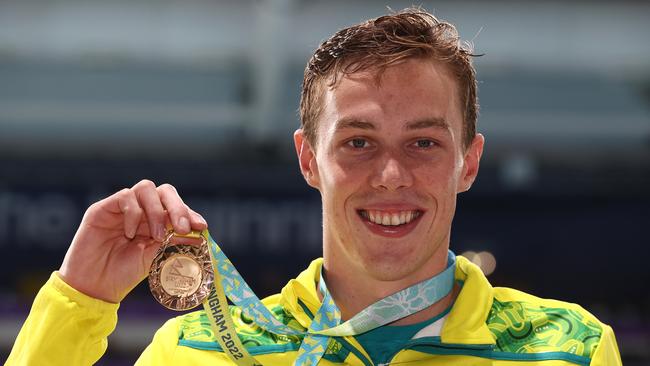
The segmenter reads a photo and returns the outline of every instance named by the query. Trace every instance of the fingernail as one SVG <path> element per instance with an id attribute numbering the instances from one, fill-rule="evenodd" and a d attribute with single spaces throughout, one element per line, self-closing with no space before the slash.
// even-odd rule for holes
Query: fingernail
<path id="1" fill-rule="evenodd" d="M 183 216 L 178 220 L 178 224 L 180 228 L 184 231 L 185 231 L 189 232 L 191 229 L 190 223 L 188 219 L 187 218 Z"/>

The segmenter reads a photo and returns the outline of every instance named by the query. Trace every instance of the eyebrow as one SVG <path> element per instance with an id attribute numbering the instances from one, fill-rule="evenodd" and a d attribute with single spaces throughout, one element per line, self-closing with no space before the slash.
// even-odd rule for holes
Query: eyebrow
<path id="1" fill-rule="evenodd" d="M 444 118 L 429 118 L 425 119 L 409 122 L 404 126 L 404 130 L 416 130 L 430 128 L 435 128 L 447 130 L 451 127 Z M 352 118 L 344 118 L 337 121 L 335 125 L 335 130 L 350 129 L 376 130 L 375 124 L 365 121 Z"/>
<path id="2" fill-rule="evenodd" d="M 420 120 L 407 123 L 405 127 L 406 130 L 414 130 L 430 128 L 437 128 L 447 130 L 451 127 L 447 122 L 447 121 L 441 118 L 429 118 L 427 119 Z"/>
<path id="3" fill-rule="evenodd" d="M 376 130 L 375 124 L 368 122 L 364 121 L 352 118 L 353 119 L 344 118 L 337 121 L 335 125 L 335 130 L 350 129 Z"/>

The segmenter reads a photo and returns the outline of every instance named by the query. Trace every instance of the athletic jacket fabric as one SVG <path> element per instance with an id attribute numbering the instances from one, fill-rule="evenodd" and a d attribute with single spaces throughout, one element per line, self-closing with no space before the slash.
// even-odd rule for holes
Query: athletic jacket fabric
<path id="1" fill-rule="evenodd" d="M 411 366 L 437 365 L 516 366 L 565 366 L 574 365 L 613 366 L 622 365 L 613 330 L 578 305 L 554 300 L 542 299 L 510 288 L 493 288 L 478 267 L 459 255 L 454 277 L 463 286 L 449 313 L 442 319 L 425 328 L 392 357 L 391 362 Z M 118 305 L 91 298 L 73 289 L 55 273 L 40 291 L 10 355 L 6 365 L 90 365 L 97 361 L 107 349 L 106 337 L 115 329 Z M 200 310 L 171 319 L 161 327 L 136 363 L 141 366 L 158 365 L 232 365 L 216 341 L 204 311 Z M 286 285 L 280 293 L 262 300 L 284 324 L 297 329 L 306 329 L 320 305 L 316 290 L 323 259 L 317 259 L 302 273 Z M 244 344 L 252 355 L 263 365 L 276 366 L 293 365 L 302 337 L 271 334 L 258 327 L 236 307 L 231 306 L 230 311 Z M 328 366 L 339 365 L 372 366 L 370 358 L 354 337 L 333 337 L 319 365 Z"/>

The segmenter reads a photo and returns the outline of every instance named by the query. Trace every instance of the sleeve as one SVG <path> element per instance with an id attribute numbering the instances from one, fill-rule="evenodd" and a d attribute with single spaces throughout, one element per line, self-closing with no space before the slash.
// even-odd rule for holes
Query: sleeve
<path id="1" fill-rule="evenodd" d="M 592 357 L 590 366 L 622 366 L 621 358 L 613 330 L 609 325 L 602 324 L 603 332 L 599 343 Z"/>
<path id="2" fill-rule="evenodd" d="M 5 365 L 90 365 L 96 362 L 107 349 L 107 337 L 115 328 L 117 321 L 117 312 L 119 305 L 106 302 L 88 296 L 76 290 L 64 282 L 55 271 L 36 296 L 30 312 L 18 335 Z"/>
<path id="3" fill-rule="evenodd" d="M 172 318 L 165 323 L 155 334 L 152 341 L 143 352 L 138 360 L 136 361 L 135 366 L 166 365 L 174 365 L 175 355 L 178 345 L 178 334 L 180 318 Z"/>

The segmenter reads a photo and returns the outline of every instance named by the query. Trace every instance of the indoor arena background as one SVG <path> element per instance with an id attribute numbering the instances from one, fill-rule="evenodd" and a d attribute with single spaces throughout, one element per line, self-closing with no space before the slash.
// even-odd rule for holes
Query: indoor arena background
<path id="1" fill-rule="evenodd" d="M 214 236 L 260 296 L 272 294 L 320 253 L 320 196 L 302 181 L 294 154 L 292 133 L 298 125 L 297 111 L 303 66 L 321 41 L 340 28 L 412 3 L 395 1 L 318 1 L 298 0 L 218 2 L 205 0 L 159 1 L 0 0 L 0 309 L 0 361 L 5 359 L 38 289 L 59 265 L 87 205 L 143 178 L 175 185 L 187 203 L 206 217 Z M 476 47 L 481 108 L 479 127 L 487 142 L 478 180 L 470 192 L 460 195 L 450 247 L 479 261 L 494 285 L 514 287 L 541 296 L 579 302 L 615 329 L 625 366 L 650 365 L 650 42 L 650 4 L 640 1 L 583 1 L 571 2 L 522 1 L 425 2 L 421 5 L 457 25 L 462 36 Z M 132 364 L 165 319 L 177 315 L 154 302 L 145 282 L 121 304 L 118 324 L 101 365 Z"/>

